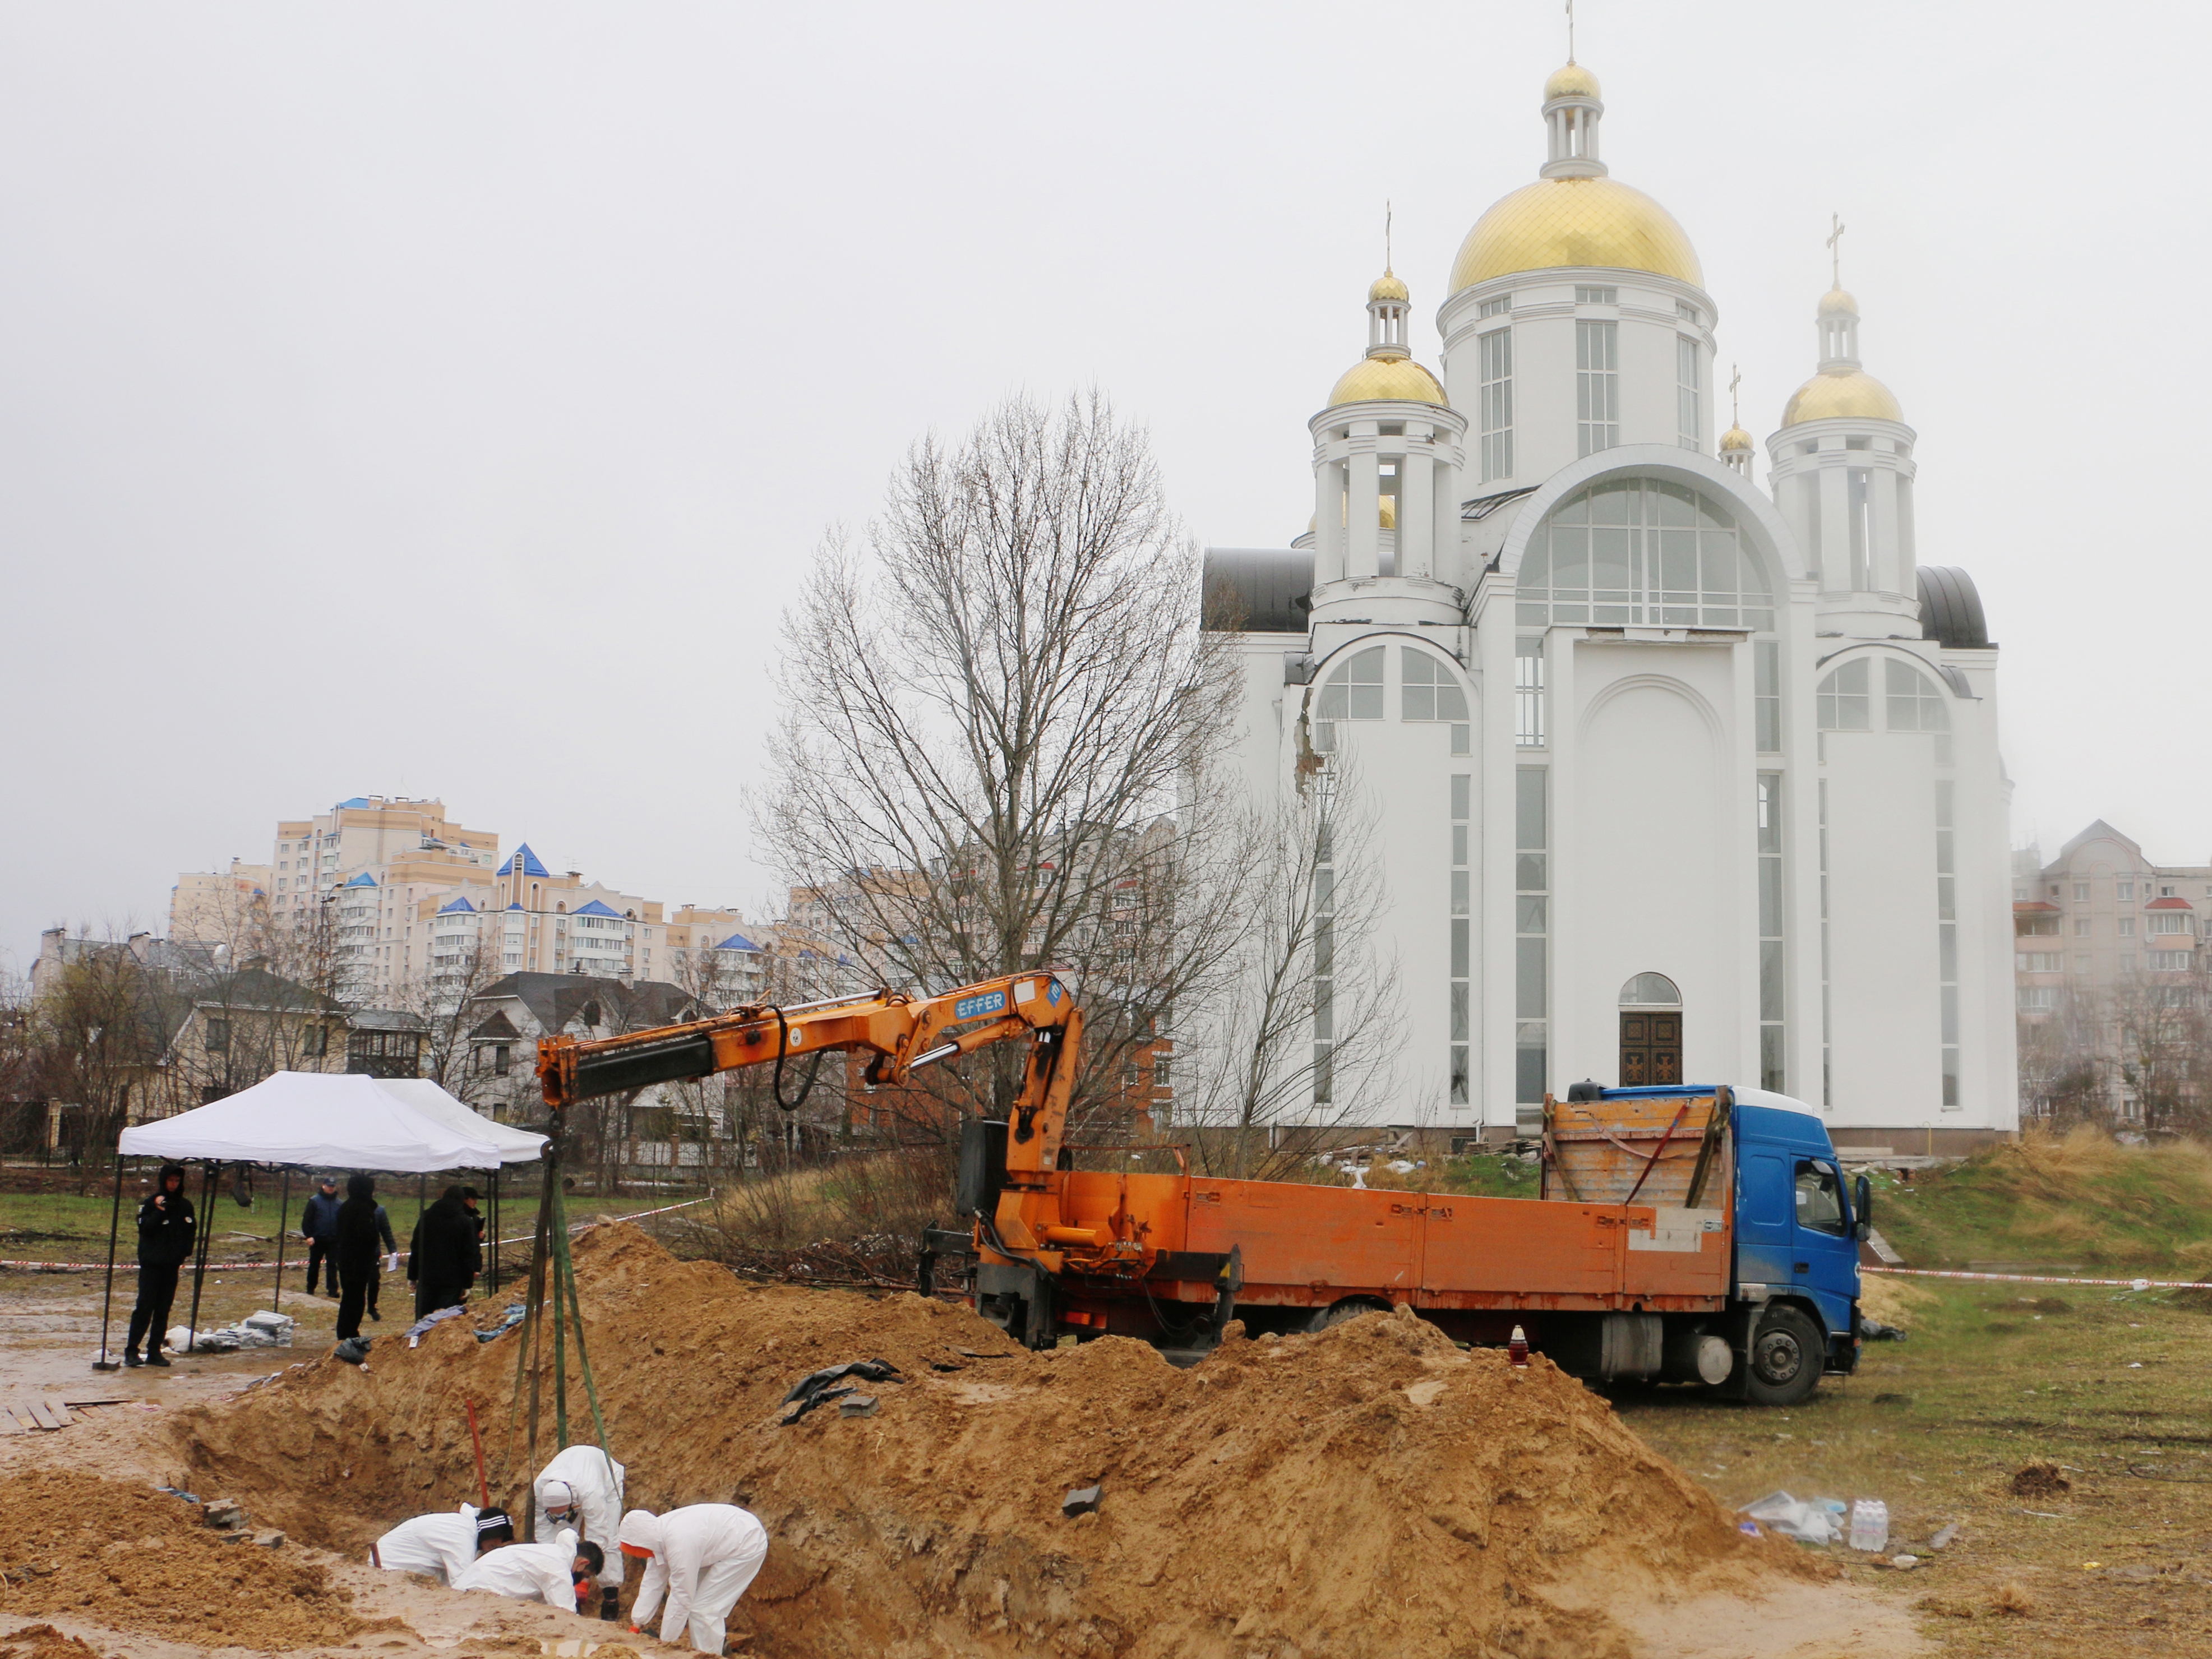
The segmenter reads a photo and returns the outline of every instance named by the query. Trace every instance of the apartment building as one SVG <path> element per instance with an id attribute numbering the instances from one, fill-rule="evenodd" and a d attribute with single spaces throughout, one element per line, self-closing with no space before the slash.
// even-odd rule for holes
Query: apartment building
<path id="1" fill-rule="evenodd" d="M 376 873 L 380 888 L 392 888 L 393 866 L 407 866 L 398 885 L 487 876 L 498 860 L 498 836 L 466 829 L 449 821 L 439 799 L 369 795 L 354 797 L 310 819 L 279 821 L 270 867 L 271 912 L 277 920 L 301 920 L 312 902 L 339 888 L 363 872 Z"/>
<path id="2" fill-rule="evenodd" d="M 171 893 L 168 935 L 172 940 L 226 944 L 236 947 L 258 937 L 269 921 L 272 873 L 270 866 L 250 864 L 234 858 L 228 871 L 218 872 L 180 872 Z"/>
<path id="3" fill-rule="evenodd" d="M 2090 1095 L 2123 1124 L 2144 1119 L 2143 1078 L 2168 1044 L 2201 1045 L 2209 969 L 2202 916 L 2212 912 L 2212 864 L 2160 865 L 2150 860 L 2133 839 L 2099 819 L 2071 839 L 2047 864 L 2034 846 L 2013 855 L 2016 1006 L 2020 1018 L 2023 1115 L 2045 1115 L 2055 1091 Z"/>

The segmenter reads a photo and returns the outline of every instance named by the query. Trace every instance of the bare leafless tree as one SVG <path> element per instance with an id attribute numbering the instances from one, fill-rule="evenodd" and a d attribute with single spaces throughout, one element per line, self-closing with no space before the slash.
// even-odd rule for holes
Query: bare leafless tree
<path id="1" fill-rule="evenodd" d="M 2205 1092 L 2207 1063 L 2212 1060 L 2212 1019 L 2208 1018 L 2203 975 L 2191 971 L 2185 974 L 2135 974 L 2124 978 L 2110 994 L 2106 1016 L 2116 1035 L 2120 1079 L 2133 1097 L 2136 1112 L 2130 1127 L 2160 1134 L 2202 1133 L 2212 1125 Z"/>
<path id="2" fill-rule="evenodd" d="M 1227 743 L 1241 689 L 1231 645 L 1200 627 L 1199 555 L 1170 516 L 1146 437 L 1094 393 L 1052 410 L 1019 398 L 997 408 L 956 445 L 926 438 L 910 451 L 860 546 L 833 536 L 786 623 L 769 787 L 753 802 L 759 837 L 836 950 L 888 983 L 933 989 L 1045 966 L 1079 981 L 1090 1021 L 1074 1138 L 1109 1133 L 1126 1064 L 1158 1047 L 1174 1009 L 1199 1006 L 1224 988 L 1246 918 L 1251 844 L 1239 793 L 1198 787 Z M 951 1111 L 1003 1112 L 1018 1080 L 1014 1055 L 988 1050 L 939 1085 Z"/>
<path id="3" fill-rule="evenodd" d="M 1253 927 L 1242 942 L 1240 970 L 1228 993 L 1189 1023 L 1184 1074 L 1198 1080 L 1178 1120 L 1196 1128 L 1199 1153 L 1212 1173 L 1278 1180 L 1307 1165 L 1348 1126 L 1383 1120 L 1395 1092 L 1404 1019 L 1396 962 L 1384 952 L 1373 920 L 1385 910 L 1383 878 L 1373 845 L 1373 806 L 1345 753 L 1304 775 L 1263 820 Z"/>

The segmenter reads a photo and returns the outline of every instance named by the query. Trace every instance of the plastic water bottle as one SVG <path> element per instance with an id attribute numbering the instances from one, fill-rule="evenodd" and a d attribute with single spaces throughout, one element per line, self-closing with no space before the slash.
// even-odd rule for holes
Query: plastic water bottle
<path id="1" fill-rule="evenodd" d="M 1850 1510 L 1849 1544 L 1855 1551 L 1880 1552 L 1887 1542 L 1889 1521 L 1886 1503 L 1881 1500 L 1861 1498 L 1854 1501 Z"/>

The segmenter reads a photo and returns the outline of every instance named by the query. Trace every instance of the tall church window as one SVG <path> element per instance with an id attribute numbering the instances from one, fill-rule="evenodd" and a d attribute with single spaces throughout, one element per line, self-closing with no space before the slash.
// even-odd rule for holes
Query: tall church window
<path id="1" fill-rule="evenodd" d="M 1885 687 L 1888 729 L 1893 732 L 1916 731 L 1936 733 L 1936 759 L 1939 764 L 1951 762 L 1948 717 L 1942 696 L 1932 681 L 1909 663 L 1892 657 L 1885 661 Z"/>
<path id="2" fill-rule="evenodd" d="M 1696 452 L 1701 448 L 1701 363 L 1698 343 L 1691 337 L 1678 336 L 1678 438 L 1682 447 Z"/>
<path id="3" fill-rule="evenodd" d="M 1620 445 L 1618 323 L 1612 321 L 1577 319 L 1577 404 L 1579 453 L 1583 457 Z"/>
<path id="4" fill-rule="evenodd" d="M 1954 783 L 1941 778 L 1936 782 L 1936 798 L 1939 946 L 1939 986 L 1941 1024 L 1942 1107 L 1947 1110 L 1960 1108 L 1960 1076 L 1959 957 L 1954 852 Z"/>
<path id="5" fill-rule="evenodd" d="M 1515 661 L 1516 747 L 1543 747 L 1546 744 L 1545 671 L 1544 641 L 1541 635 L 1516 636 Z"/>
<path id="6" fill-rule="evenodd" d="M 1525 766 L 1516 769 L 1516 1103 L 1541 1104 L 1547 1076 L 1548 885 L 1547 769 Z"/>
<path id="7" fill-rule="evenodd" d="M 1717 501 L 1684 484 L 1656 479 L 1616 478 L 1594 484 L 1564 501 L 1531 536 L 1519 573 L 1516 617 L 1520 623 L 1647 624 L 1772 629 L 1775 604 L 1764 564 L 1744 543 L 1734 514 Z"/>
<path id="8" fill-rule="evenodd" d="M 1480 337 L 1479 447 L 1482 481 L 1487 482 L 1511 476 L 1514 465 L 1513 446 L 1512 330 L 1509 325 Z"/>
<path id="9" fill-rule="evenodd" d="M 1872 472 L 1865 468 L 1846 468 L 1846 501 L 1850 543 L 1850 577 L 1852 588 L 1863 591 L 1872 586 L 1869 561 L 1874 541 L 1872 521 Z"/>
<path id="10" fill-rule="evenodd" d="M 1329 675 L 1318 693 L 1315 712 L 1316 726 L 1314 744 L 1316 752 L 1332 752 L 1335 746 L 1335 722 L 1346 720 L 1382 720 L 1384 716 L 1384 647 L 1379 645 L 1355 653 Z"/>
<path id="11" fill-rule="evenodd" d="M 1450 886 L 1448 1077 L 1450 1104 L 1464 1106 L 1470 1103 L 1471 948 L 1470 853 L 1472 776 L 1468 774 L 1453 774 L 1449 780 L 1452 864 Z"/>
<path id="12" fill-rule="evenodd" d="M 1419 648 L 1406 647 L 1401 650 L 1402 719 L 1408 721 L 1451 721 L 1451 752 L 1455 755 L 1468 755 L 1472 729 L 1465 694 L 1445 664 Z"/>
<path id="13" fill-rule="evenodd" d="M 1313 1100 L 1318 1104 L 1330 1104 L 1333 1096 L 1334 1001 L 1334 910 L 1333 837 L 1328 805 L 1325 800 L 1318 817 L 1313 891 Z"/>
<path id="14" fill-rule="evenodd" d="M 1753 643 L 1754 672 L 1754 707 L 1757 750 L 1761 754 L 1780 753 L 1782 726 L 1778 641 L 1759 641 Z"/>
<path id="15" fill-rule="evenodd" d="M 1777 1092 L 1785 1091 L 1784 958 L 1784 917 L 1782 832 L 1782 779 L 1779 774 L 1761 773 L 1757 783 L 1757 846 L 1759 940 L 1759 1006 L 1761 1087 Z"/>

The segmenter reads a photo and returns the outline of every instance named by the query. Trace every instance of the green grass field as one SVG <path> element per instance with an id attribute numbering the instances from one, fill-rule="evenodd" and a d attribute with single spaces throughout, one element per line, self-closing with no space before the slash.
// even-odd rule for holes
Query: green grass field
<path id="1" fill-rule="evenodd" d="M 2212 1151 L 2193 1141 L 2144 1147 L 2122 1147 L 2086 1129 L 2063 1139 L 2032 1134 L 2016 1144 L 1990 1147 L 1948 1170 L 1920 1172 L 1907 1184 L 1886 1173 L 1876 1176 L 1875 1225 L 1909 1264 L 1917 1267 L 1964 1268 L 1978 1262 L 2097 1268 L 2137 1268 L 2151 1277 L 2198 1277 L 2212 1270 Z"/>

